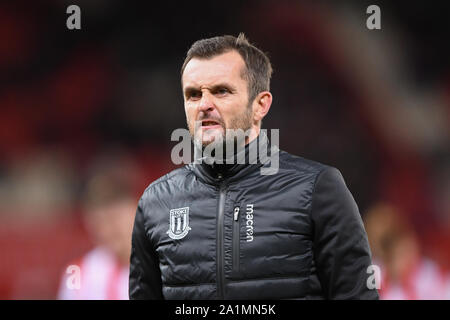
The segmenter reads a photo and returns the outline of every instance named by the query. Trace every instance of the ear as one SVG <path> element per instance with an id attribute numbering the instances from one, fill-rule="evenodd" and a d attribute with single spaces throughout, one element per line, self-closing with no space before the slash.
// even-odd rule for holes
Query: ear
<path id="1" fill-rule="evenodd" d="M 268 112 L 272 103 L 272 94 L 268 91 L 263 91 L 258 94 L 255 99 L 253 103 L 253 112 L 254 110 L 253 119 L 254 121 L 259 123 L 265 116 Z"/>

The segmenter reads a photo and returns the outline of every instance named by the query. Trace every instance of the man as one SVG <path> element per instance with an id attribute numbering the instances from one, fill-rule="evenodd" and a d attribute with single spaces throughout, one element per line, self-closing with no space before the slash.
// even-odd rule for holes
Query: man
<path id="1" fill-rule="evenodd" d="M 357 206 L 337 169 L 292 155 L 272 148 L 269 160 L 258 153 L 257 161 L 250 163 L 210 163 L 206 161 L 191 164 L 175 170 L 152 183 L 145 191 L 138 204 L 132 238 L 129 294 L 131 299 L 378 299 L 378 291 L 368 288 L 368 267 L 372 264 L 367 238 Z M 196 41 L 189 50 L 181 71 L 181 79 L 188 126 L 195 145 L 201 144 L 204 150 L 213 144 L 228 145 L 227 130 L 240 129 L 250 132 L 245 138 L 246 147 L 234 156 L 235 161 L 242 152 L 248 161 L 252 149 L 270 149 L 267 136 L 260 133 L 261 121 L 268 112 L 272 102 L 272 96 L 269 90 L 272 70 L 268 56 L 252 45 L 241 34 L 238 38 L 225 36 Z M 262 174 L 261 168 L 268 167 L 275 156 L 279 162 L 276 174 Z"/>
<path id="2" fill-rule="evenodd" d="M 92 169 L 95 174 L 90 178 L 83 196 L 83 222 L 93 242 L 94 246 L 91 250 L 71 263 L 62 276 L 57 296 L 60 300 L 128 300 L 130 243 L 134 217 L 136 196 L 135 191 L 134 171 L 138 169 L 125 158 L 115 156 L 108 153 L 105 158 L 101 157 Z"/>

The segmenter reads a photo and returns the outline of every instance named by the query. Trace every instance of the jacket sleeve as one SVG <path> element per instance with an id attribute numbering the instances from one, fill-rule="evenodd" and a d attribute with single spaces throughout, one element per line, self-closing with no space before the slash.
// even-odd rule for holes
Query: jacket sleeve
<path id="1" fill-rule="evenodd" d="M 366 270 L 371 264 L 371 253 L 363 223 L 358 208 L 339 171 L 332 167 L 327 167 L 319 175 L 316 181 L 312 198 L 311 216 L 313 227 L 313 246 L 315 263 L 324 296 L 328 299 L 379 299 L 377 289 L 368 289 L 367 282 L 369 275 Z"/>
<path id="2" fill-rule="evenodd" d="M 129 298 L 133 300 L 138 299 L 163 299 L 162 290 L 161 274 L 159 267 L 159 260 L 157 254 L 146 235 L 144 223 L 143 204 L 142 198 L 140 199 L 136 213 L 132 236 L 132 244 L 130 262 L 129 291 Z"/>

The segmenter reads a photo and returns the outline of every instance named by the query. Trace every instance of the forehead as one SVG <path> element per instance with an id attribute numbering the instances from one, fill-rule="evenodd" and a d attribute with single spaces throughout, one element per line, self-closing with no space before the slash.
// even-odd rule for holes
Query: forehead
<path id="1" fill-rule="evenodd" d="M 230 51 L 214 57 L 210 59 L 204 59 L 194 58 L 190 60 L 186 66 L 182 77 L 183 87 L 190 86 L 196 87 L 206 85 L 212 85 L 216 83 L 227 81 L 240 82 L 238 81 L 245 82 L 241 75 L 245 67 L 245 62 L 237 51 Z"/>

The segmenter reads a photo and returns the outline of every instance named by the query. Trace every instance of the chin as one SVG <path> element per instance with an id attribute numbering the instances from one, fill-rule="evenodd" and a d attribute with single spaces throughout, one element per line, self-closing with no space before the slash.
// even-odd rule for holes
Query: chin
<path id="1" fill-rule="evenodd" d="M 217 143 L 219 141 L 221 142 L 223 140 L 217 140 L 216 142 L 216 139 L 212 138 L 214 139 L 203 139 L 202 142 L 202 146 L 205 147 L 211 144 Z"/>
<path id="2" fill-rule="evenodd" d="M 221 130 L 208 130 L 208 132 L 200 132 L 199 136 L 198 137 L 198 141 L 202 140 L 202 145 L 205 146 L 209 145 L 210 143 L 217 142 L 222 142 L 223 140 L 223 134 Z M 214 132 L 209 132 L 209 131 L 213 131 Z"/>

